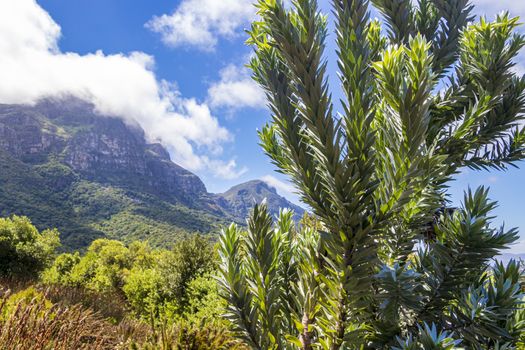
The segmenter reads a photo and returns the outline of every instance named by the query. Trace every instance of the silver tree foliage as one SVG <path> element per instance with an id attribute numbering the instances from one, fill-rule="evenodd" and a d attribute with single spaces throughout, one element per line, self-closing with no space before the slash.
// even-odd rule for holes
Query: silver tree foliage
<path id="1" fill-rule="evenodd" d="M 466 192 L 462 207 L 450 211 L 446 188 L 453 175 L 464 168 L 503 170 L 525 157 L 525 129 L 521 127 L 525 106 L 525 79 L 513 73 L 514 59 L 525 43 L 524 37 L 515 32 L 519 20 L 503 13 L 490 22 L 483 18 L 475 23 L 468 0 L 373 0 L 373 5 L 382 13 L 383 23 L 370 18 L 370 3 L 366 0 L 332 0 L 340 84 L 345 98 L 336 104 L 342 111 L 336 114 L 327 75 L 327 62 L 324 55 L 328 17 L 321 13 L 316 0 L 294 0 L 290 9 L 280 0 L 258 0 L 259 21 L 252 24 L 249 41 L 256 53 L 250 64 L 256 81 L 265 89 L 273 120 L 260 131 L 261 145 L 278 169 L 292 180 L 303 202 L 311 208 L 315 223 L 295 225 L 290 212 L 283 211 L 275 224 L 262 203 L 254 209 L 245 231 L 234 225 L 224 230 L 221 239 L 221 286 L 228 303 L 228 315 L 238 334 L 252 349 L 516 349 L 525 325 L 525 315 L 521 306 L 521 266 L 516 262 L 494 265 L 493 258 L 518 239 L 517 230 L 491 226 L 493 207 L 486 188 Z"/>

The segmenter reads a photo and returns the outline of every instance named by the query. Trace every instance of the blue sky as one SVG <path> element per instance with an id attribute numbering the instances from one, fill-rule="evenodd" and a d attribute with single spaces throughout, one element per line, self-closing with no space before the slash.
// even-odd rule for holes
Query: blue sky
<path id="1" fill-rule="evenodd" d="M 168 147 L 174 161 L 197 173 L 212 192 L 220 192 L 239 182 L 262 177 L 278 188 L 281 193 L 289 196 L 290 186 L 275 172 L 258 145 L 256 132 L 268 119 L 263 96 L 250 79 L 248 71 L 243 68 L 251 51 L 244 44 L 244 29 L 255 16 L 249 0 L 24 0 L 0 1 L 0 73 L 5 79 L 0 84 L 0 103 L 30 103 L 47 94 L 72 94 L 91 99 L 102 113 L 119 115 L 129 122 L 141 125 L 152 140 L 158 140 Z M 499 201 L 497 222 L 520 227 L 525 233 L 525 211 L 521 202 L 525 195 L 525 170 L 512 170 L 506 173 L 465 171 L 459 175 L 450 190 L 456 203 L 466 187 L 491 186 L 491 197 Z M 491 17 L 503 9 L 509 9 L 513 15 L 525 16 L 525 1 L 507 0 L 498 1 L 476 0 L 477 12 Z M 519 59 L 517 70 L 524 72 L 525 59 Z M 525 252 L 525 241 L 515 247 L 514 251 Z M 330 51 L 328 57 L 334 74 L 334 56 Z M 324 7 L 329 0 L 319 0 Z"/>

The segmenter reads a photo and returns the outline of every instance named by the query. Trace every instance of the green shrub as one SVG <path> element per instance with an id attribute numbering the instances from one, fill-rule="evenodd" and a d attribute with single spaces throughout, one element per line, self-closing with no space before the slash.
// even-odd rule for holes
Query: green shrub
<path id="1" fill-rule="evenodd" d="M 217 259 L 214 249 L 210 242 L 206 237 L 199 235 L 193 235 L 183 239 L 175 244 L 170 254 L 163 254 L 158 261 L 158 267 L 163 277 L 163 293 L 170 296 L 177 301 L 182 310 L 187 306 L 187 297 L 186 293 L 189 283 L 196 278 L 214 270 L 216 265 Z"/>
<path id="2" fill-rule="evenodd" d="M 151 313 L 158 315 L 158 309 L 165 301 L 160 293 L 162 288 L 162 277 L 160 271 L 157 269 L 153 269 L 133 268 L 127 277 L 123 289 L 126 299 L 136 314 L 149 317 Z"/>
<path id="3" fill-rule="evenodd" d="M 215 253 L 212 245 L 205 237 L 196 235 L 186 238 L 175 244 L 172 250 L 153 249 L 145 242 L 133 242 L 128 248 L 120 242 L 104 239 L 94 241 L 83 256 L 77 254 L 63 254 L 57 257 L 53 265 L 42 274 L 43 284 L 54 286 L 66 286 L 74 288 L 82 288 L 103 294 L 114 294 L 122 296 L 126 301 L 135 315 L 147 320 L 152 316 L 167 317 L 171 319 L 178 319 L 197 311 L 197 306 L 193 296 L 188 296 L 189 287 L 194 280 L 212 272 L 215 268 Z M 206 283 L 201 278 L 200 283 Z M 213 286 L 209 286 L 213 291 Z"/>
<path id="4" fill-rule="evenodd" d="M 188 284 L 187 291 L 186 291 L 188 303 L 183 316 L 189 321 L 195 323 L 199 323 L 203 321 L 214 324 L 221 323 L 226 324 L 226 321 L 221 317 L 224 315 L 227 305 L 224 299 L 220 295 L 217 280 L 214 275 L 207 274 L 196 278 Z"/>
<path id="5" fill-rule="evenodd" d="M 40 232 L 33 226 L 28 218 L 16 216 L 10 218 L 0 218 L 0 277 L 27 279 L 34 278 L 45 268 L 51 263 L 54 257 L 56 249 L 60 246 L 59 233 L 55 230 L 47 230 Z"/>
<path id="6" fill-rule="evenodd" d="M 43 272 L 41 277 L 44 282 L 48 284 L 71 285 L 72 283 L 70 274 L 72 270 L 80 261 L 80 256 L 78 252 L 73 254 L 65 253 L 60 255 L 56 258 L 51 267 L 47 269 Z"/>

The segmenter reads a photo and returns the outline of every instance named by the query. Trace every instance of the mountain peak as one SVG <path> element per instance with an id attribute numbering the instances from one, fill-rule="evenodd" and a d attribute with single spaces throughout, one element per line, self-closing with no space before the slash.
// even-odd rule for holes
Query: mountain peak
<path id="1" fill-rule="evenodd" d="M 250 210 L 256 203 L 260 203 L 265 200 L 272 215 L 278 215 L 280 209 L 285 208 L 293 209 L 296 218 L 300 218 L 304 213 L 304 209 L 292 203 L 282 196 L 278 194 L 276 188 L 261 180 L 253 180 L 237 185 L 220 195 L 219 195 L 223 200 L 226 207 L 235 214 L 235 216 L 244 218 L 248 216 Z"/>
<path id="2" fill-rule="evenodd" d="M 278 194 L 276 188 L 272 186 L 263 180 L 255 179 L 256 180 L 251 180 L 234 186 L 225 193 L 244 190 L 253 191 L 256 193 L 263 193 L 264 191 L 268 191 L 277 195 Z"/>

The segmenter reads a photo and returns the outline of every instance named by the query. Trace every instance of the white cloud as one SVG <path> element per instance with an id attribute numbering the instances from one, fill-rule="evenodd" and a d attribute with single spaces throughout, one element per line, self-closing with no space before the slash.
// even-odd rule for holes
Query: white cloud
<path id="1" fill-rule="evenodd" d="M 118 116 L 130 123 L 140 124 L 150 140 L 160 141 L 169 149 L 174 161 L 193 171 L 213 171 L 218 169 L 218 175 L 230 177 L 237 172 L 234 161 L 222 161 L 226 166 L 216 167 L 221 161 L 216 159 L 222 152 L 222 144 L 231 141 L 232 136 L 211 113 L 207 105 L 181 96 L 174 85 L 158 81 L 153 71 L 154 58 L 143 53 L 107 55 L 101 52 L 83 55 L 72 52 L 61 52 L 57 46 L 61 31 L 59 25 L 33 0 L 18 0 L 14 1 L 0 0 L 0 103 L 34 103 L 41 98 L 67 95 L 71 95 L 91 101 L 102 114 Z"/>
<path id="2" fill-rule="evenodd" d="M 145 25 L 151 30 L 160 34 L 164 43 L 172 47 L 185 46 L 193 46 L 205 50 L 213 50 L 218 42 L 219 38 L 231 38 L 242 34 L 242 27 L 248 25 L 250 21 L 256 18 L 253 0 L 182 0 L 173 13 L 154 17 Z M 476 14 L 485 14 L 489 17 L 508 9 L 512 14 L 525 18 L 525 1 L 519 0 L 473 0 L 472 2 L 476 7 Z M 285 1 L 286 6 L 290 6 L 290 0 Z"/>
<path id="3" fill-rule="evenodd" d="M 241 27 L 248 24 L 255 16 L 255 10 L 252 0 L 182 0 L 181 3 L 171 15 L 164 15 L 154 18 L 145 25 L 150 29 L 160 34 L 164 43 L 170 46 L 175 47 L 187 45 L 194 46 L 203 50 L 213 50 L 215 47 L 220 37 L 227 38 L 232 38 L 242 33 Z"/>
<path id="4" fill-rule="evenodd" d="M 240 177 L 245 174 L 248 170 L 245 166 L 239 169 L 237 164 L 235 160 L 230 160 L 226 162 L 219 160 L 208 160 L 208 166 L 215 169 L 215 176 L 218 177 L 229 180 L 236 179 Z"/>
<path id="5" fill-rule="evenodd" d="M 220 81 L 212 84 L 208 91 L 208 98 L 210 106 L 215 107 L 225 107 L 231 109 L 238 109 L 246 107 L 257 108 L 263 108 L 266 104 L 266 97 L 264 92 L 251 77 L 247 68 L 234 65 L 230 65 L 221 70 L 221 77 Z"/>

